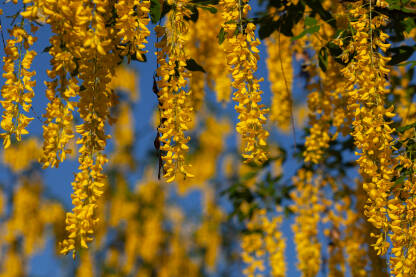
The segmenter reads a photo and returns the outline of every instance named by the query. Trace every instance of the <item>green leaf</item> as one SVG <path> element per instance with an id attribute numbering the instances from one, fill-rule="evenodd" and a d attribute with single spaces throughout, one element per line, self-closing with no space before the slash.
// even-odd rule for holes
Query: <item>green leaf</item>
<path id="1" fill-rule="evenodd" d="M 328 51 L 326 47 L 322 47 L 319 52 L 318 58 L 320 67 L 323 72 L 326 72 L 328 64 Z"/>
<path id="2" fill-rule="evenodd" d="M 151 20 L 153 24 L 155 24 L 160 20 L 162 11 L 161 9 L 161 5 L 159 1 L 160 0 L 151 0 L 150 11 Z"/>
<path id="3" fill-rule="evenodd" d="M 253 172 L 249 172 L 245 174 L 241 177 L 241 181 L 244 182 L 249 180 L 253 178 L 257 175 L 257 172 L 255 171 L 251 171 Z"/>
<path id="4" fill-rule="evenodd" d="M 279 25 L 274 22 L 269 16 L 262 18 L 259 29 L 259 38 L 262 40 L 268 37 L 276 30 L 278 30 Z"/>
<path id="5" fill-rule="evenodd" d="M 321 18 L 329 24 L 335 29 L 336 29 L 336 21 L 329 12 L 324 9 L 321 4 L 321 1 L 319 0 L 306 0 L 308 1 L 304 1 L 306 5 L 308 5 L 313 11 L 314 12 L 318 13 Z"/>
<path id="6" fill-rule="evenodd" d="M 413 18 L 405 18 L 407 19 L 403 20 L 403 23 L 405 27 L 406 32 L 409 33 L 413 30 L 416 26 L 415 22 Z"/>
<path id="7" fill-rule="evenodd" d="M 186 59 L 186 64 L 185 68 L 189 70 L 190 71 L 198 71 L 206 73 L 206 72 L 203 67 L 198 64 L 194 59 L 188 59 L 187 61 Z"/>
<path id="8" fill-rule="evenodd" d="M 339 31 L 338 29 L 333 37 L 336 38 L 341 38 L 345 30 L 343 29 L 339 29 Z"/>
<path id="9" fill-rule="evenodd" d="M 282 13 L 277 21 L 273 19 L 269 14 L 265 14 L 256 21 L 259 22 L 259 38 L 262 40 L 268 37 L 275 31 L 277 31 L 286 36 L 291 37 L 293 36 L 292 28 L 304 17 L 305 6 L 303 2 L 299 1 L 297 5 L 292 5 L 285 7 Z M 268 5 L 278 8 L 278 9 L 282 7 L 282 1 L 270 1 Z"/>
<path id="10" fill-rule="evenodd" d="M 213 14 L 216 14 L 217 13 L 217 9 L 215 7 L 203 6 L 197 6 L 202 9 L 207 10 Z"/>
<path id="11" fill-rule="evenodd" d="M 416 128 L 416 122 L 410 124 L 397 128 L 397 132 L 402 133 L 412 128 Z"/>
<path id="12" fill-rule="evenodd" d="M 388 63 L 388 65 L 396 65 L 402 62 L 407 60 L 413 53 L 415 50 L 415 48 L 407 45 L 403 45 L 403 46 L 396 47 L 394 48 L 390 48 L 388 51 L 389 54 L 392 54 L 392 58 L 391 59 Z"/>
<path id="13" fill-rule="evenodd" d="M 329 42 L 327 45 L 328 48 L 331 54 L 331 55 L 336 56 L 337 56 L 341 55 L 343 51 L 342 50 L 339 46 L 332 42 Z"/>
<path id="14" fill-rule="evenodd" d="M 294 214 L 294 211 L 287 206 L 285 206 L 284 209 L 284 214 L 286 218 L 287 218 Z"/>
<path id="15" fill-rule="evenodd" d="M 301 38 L 307 34 L 313 34 L 319 31 L 320 29 L 320 25 L 317 25 L 313 26 L 304 30 L 303 32 L 298 35 L 291 38 L 291 41 L 294 41 Z"/>
<path id="16" fill-rule="evenodd" d="M 162 19 L 169 11 L 173 9 L 173 6 L 168 4 L 166 0 L 165 3 L 164 1 L 162 7 L 163 5 L 163 7 L 160 18 Z"/>
<path id="17" fill-rule="evenodd" d="M 49 51 L 52 47 L 52 45 L 45 47 L 42 52 L 45 52 L 43 53 L 48 52 L 49 52 Z"/>
<path id="18" fill-rule="evenodd" d="M 404 183 L 404 182 L 406 178 L 406 176 L 401 176 L 397 179 L 396 179 L 394 184 L 397 185 Z"/>
<path id="19" fill-rule="evenodd" d="M 400 1 L 398 0 L 390 0 L 392 1 L 387 1 L 389 4 L 389 9 L 393 10 L 397 9 L 395 10 L 400 10 Z"/>
<path id="20" fill-rule="evenodd" d="M 308 27 L 311 27 L 317 25 L 318 23 L 317 19 L 313 18 L 314 17 L 309 17 L 307 16 L 304 21 L 304 25 Z"/>
<path id="21" fill-rule="evenodd" d="M 306 17 L 304 21 L 304 25 L 305 27 L 304 31 L 299 34 L 298 35 L 291 38 L 291 41 L 294 41 L 301 38 L 307 34 L 312 34 L 319 31 L 320 30 L 320 26 L 315 18 L 310 17 Z"/>
<path id="22" fill-rule="evenodd" d="M 406 62 L 398 64 L 396 65 L 399 66 L 406 66 L 410 65 L 410 66 L 409 70 L 413 69 L 416 65 L 416 61 L 406 61 Z"/>
<path id="23" fill-rule="evenodd" d="M 223 27 L 220 29 L 220 31 L 218 35 L 218 41 L 220 45 L 224 42 L 225 38 L 225 31 Z"/>
<path id="24" fill-rule="evenodd" d="M 199 17 L 199 13 L 197 8 L 193 5 L 188 5 L 186 6 L 191 12 L 190 16 L 186 16 L 185 14 L 184 19 L 188 21 L 190 20 L 194 22 L 196 22 L 197 21 Z"/>
<path id="25" fill-rule="evenodd" d="M 189 2 L 191 2 L 191 3 L 203 5 L 217 5 L 219 2 L 219 0 L 193 0 Z"/>
<path id="26" fill-rule="evenodd" d="M 287 13 L 280 17 L 278 21 L 278 26 L 276 26 L 276 30 L 287 36 L 293 36 L 292 29 L 304 16 L 305 6 L 302 1 L 299 1 L 297 5 L 291 5 L 287 8 Z"/>
<path id="27" fill-rule="evenodd" d="M 332 42 L 328 42 L 326 46 L 329 51 L 330 55 L 333 57 L 336 62 L 345 66 L 350 62 L 354 55 L 354 53 L 350 54 L 347 61 L 345 63 L 340 57 L 340 56 L 343 52 L 341 48 L 339 46 Z"/>

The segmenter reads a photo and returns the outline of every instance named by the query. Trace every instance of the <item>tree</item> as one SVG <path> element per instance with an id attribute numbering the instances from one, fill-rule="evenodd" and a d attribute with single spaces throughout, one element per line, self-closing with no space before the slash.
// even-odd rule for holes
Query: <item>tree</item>
<path id="1" fill-rule="evenodd" d="M 1 98 L 1 131 L 3 168 L 1 194 L 1 275 L 10 276 L 65 274 L 84 276 L 240 276 L 328 275 L 333 276 L 416 276 L 415 218 L 416 140 L 414 68 L 415 2 L 407 0 L 267 0 L 58 0 L 13 0 L 0 8 L 3 67 Z M 138 99 L 137 66 L 142 77 L 141 108 L 155 107 L 153 115 L 135 109 Z M 33 264 L 34 254 L 43 251 L 41 260 L 49 262 L 51 273 Z M 55 254 L 48 258 L 43 249 L 45 240 L 55 242 Z M 47 184 L 51 174 L 57 171 L 63 174 L 74 173 L 74 178 L 52 178 L 54 185 Z M 54 189 L 67 187 L 71 183 L 73 190 L 71 197 Z M 293 241 L 297 260 L 287 248 Z"/>

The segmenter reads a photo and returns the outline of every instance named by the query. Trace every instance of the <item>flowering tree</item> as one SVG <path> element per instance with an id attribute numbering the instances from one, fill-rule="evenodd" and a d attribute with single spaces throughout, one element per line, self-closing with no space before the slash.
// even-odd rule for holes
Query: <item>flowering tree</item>
<path id="1" fill-rule="evenodd" d="M 33 262 L 36 253 L 59 268 L 58 272 L 81 276 L 259 276 L 309 276 L 416 276 L 416 139 L 416 114 L 413 53 L 416 30 L 416 1 L 407 0 L 147 0 L 13 0 L 0 5 L 2 71 L 0 139 L 3 143 L 0 200 L 0 276 L 24 276 L 38 271 Z M 54 178 L 56 188 L 72 185 L 71 205 L 65 204 L 66 193 L 53 194 L 47 180 L 54 170 L 60 170 L 66 164 L 75 165 L 73 179 Z M 141 75 L 151 71 L 150 78 L 142 78 L 145 106 L 155 106 L 152 116 L 134 108 L 138 100 L 137 65 Z M 55 256 L 45 257 L 44 240 L 55 242 Z M 144 130 L 135 130 L 136 123 L 151 122 Z M 292 255 L 286 245 L 295 244 L 296 255 Z"/>

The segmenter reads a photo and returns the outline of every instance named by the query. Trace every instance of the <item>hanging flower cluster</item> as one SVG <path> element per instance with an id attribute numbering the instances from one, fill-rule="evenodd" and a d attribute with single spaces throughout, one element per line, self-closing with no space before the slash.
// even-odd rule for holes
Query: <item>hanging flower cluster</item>
<path id="1" fill-rule="evenodd" d="M 115 5 L 115 9 L 117 16 L 115 27 L 118 31 L 117 35 L 122 39 L 118 47 L 121 55 L 130 57 L 128 58 L 129 62 L 133 55 L 138 61 L 144 61 L 144 56 L 142 55 L 148 52 L 145 49 L 146 40 L 150 33 L 147 26 L 150 21 L 149 15 L 150 9 L 150 0 L 123 0 L 117 2 Z"/>
<path id="2" fill-rule="evenodd" d="M 311 171 L 300 169 L 293 181 L 296 188 L 294 192 L 291 193 L 291 197 L 294 202 L 292 209 L 296 215 L 295 223 L 292 227 L 294 234 L 294 240 L 296 245 L 298 260 L 298 269 L 302 272 L 302 276 L 315 276 L 319 271 L 321 264 L 321 245 L 318 239 L 318 225 L 320 221 L 320 215 L 323 211 L 324 206 L 320 202 L 319 195 L 320 185 L 319 181 L 313 181 L 312 179 L 313 175 Z"/>
<path id="3" fill-rule="evenodd" d="M 389 220 L 386 213 L 392 186 L 392 179 L 394 175 L 394 161 L 392 155 L 392 149 L 394 142 L 392 136 L 393 129 L 390 127 L 391 121 L 385 119 L 393 117 L 393 106 L 385 108 L 385 95 L 390 91 L 385 88 L 388 84 L 384 76 L 390 72 L 385 63 L 389 60 L 376 50 L 387 51 L 389 44 L 384 43 L 389 36 L 378 29 L 387 19 L 383 16 L 372 17 L 372 11 L 370 7 L 363 7 L 361 0 L 350 13 L 354 20 L 351 25 L 354 30 L 354 36 L 346 51 L 354 51 L 357 55 L 342 71 L 348 81 L 345 88 L 348 92 L 348 107 L 354 115 L 353 130 L 352 134 L 355 140 L 355 144 L 360 151 L 358 161 L 364 181 L 363 186 L 369 197 L 365 207 L 365 213 L 369 220 L 381 233 L 375 235 L 377 241 L 374 246 L 380 255 L 385 255 L 389 246 L 386 235 L 389 230 Z"/>
<path id="4" fill-rule="evenodd" d="M 343 106 L 346 101 L 346 93 L 343 86 L 345 79 L 340 72 L 341 66 L 332 59 L 329 59 L 327 69 L 325 73 L 321 72 L 320 84 L 312 85 L 311 88 L 313 91 L 309 93 L 307 101 L 309 112 L 309 118 L 310 132 L 305 140 L 305 151 L 303 154 L 305 162 L 311 162 L 318 165 L 325 157 L 325 152 L 329 148 L 331 140 L 335 140 L 340 133 L 346 135 L 350 128 L 346 127 L 350 125 L 351 121 L 348 111 L 344 110 Z M 333 125 L 335 132 L 330 131 Z M 316 91 L 318 88 L 323 90 Z"/>
<path id="5" fill-rule="evenodd" d="M 191 126 L 193 111 L 191 96 L 192 92 L 187 90 L 188 80 L 191 76 L 190 72 L 186 69 L 187 61 L 187 57 L 184 49 L 187 37 L 188 28 L 188 24 L 184 19 L 185 16 L 190 16 L 190 12 L 186 7 L 188 0 L 177 0 L 172 3 L 174 7 L 169 16 L 167 27 L 159 26 L 154 27 L 159 40 L 156 44 L 157 50 L 157 61 L 158 65 L 157 72 L 158 81 L 157 81 L 160 118 L 157 141 L 160 141 L 161 158 L 163 162 L 164 177 L 167 182 L 173 182 L 181 174 L 186 177 L 193 177 L 189 170 L 189 165 L 187 164 L 185 156 L 189 148 L 188 143 L 191 138 L 184 133 L 189 130 Z"/>
<path id="6" fill-rule="evenodd" d="M 80 54 L 79 50 L 82 45 L 82 38 L 76 34 L 76 30 L 86 24 L 84 16 L 80 9 L 82 2 L 78 1 L 68 1 L 64 2 L 52 1 L 45 1 L 42 9 L 47 22 L 52 28 L 53 35 L 50 40 L 49 54 L 53 57 L 50 59 L 51 69 L 47 71 L 48 77 L 52 80 L 45 82 L 47 88 L 45 93 L 49 102 L 46 108 L 46 112 L 43 116 L 45 119 L 43 127 L 43 135 L 44 139 L 43 148 L 43 154 L 40 160 L 44 168 L 49 167 L 58 167 L 60 163 L 66 159 L 67 154 L 71 154 L 72 150 L 68 146 L 69 141 L 74 138 L 74 129 L 73 114 L 76 104 L 74 99 L 79 93 L 78 79 L 76 78 L 79 65 L 78 62 Z"/>
<path id="7" fill-rule="evenodd" d="M 13 172 L 22 172 L 29 169 L 32 164 L 37 162 L 41 154 L 41 151 L 39 145 L 39 141 L 32 137 L 30 139 L 24 140 L 19 144 L 13 145 L 3 151 L 3 163 L 9 167 Z"/>
<path id="8" fill-rule="evenodd" d="M 270 276 L 277 277 L 286 276 L 285 252 L 286 244 L 280 229 L 282 221 L 282 215 L 277 215 L 273 216 L 273 219 L 269 219 L 265 210 L 261 209 L 253 215 L 249 222 L 247 224 L 247 234 L 243 235 L 241 247 L 242 247 L 242 259 L 247 265 L 243 272 L 247 276 L 252 277 L 257 276 L 258 273 L 265 271 L 266 266 L 263 262 L 264 258 L 268 257 L 269 265 L 271 269 Z"/>
<path id="9" fill-rule="evenodd" d="M 28 134 L 26 127 L 33 119 L 26 115 L 30 110 L 32 103 L 32 99 L 34 95 L 33 87 L 36 85 L 36 81 L 32 79 L 36 72 L 30 70 L 31 65 L 33 60 L 36 55 L 35 51 L 28 49 L 37 40 L 22 27 L 24 22 L 23 19 L 21 26 L 15 26 L 8 32 L 12 38 L 7 41 L 6 49 L 4 49 L 6 56 L 3 57 L 4 69 L 3 77 L 6 81 L 1 90 L 1 95 L 2 99 L 1 103 L 4 110 L 0 125 L 4 132 L 0 134 L 3 141 L 4 148 L 8 148 L 12 142 L 12 135 L 19 142 L 22 135 Z M 34 33 L 38 28 L 32 25 L 31 33 Z"/>
<path id="10" fill-rule="evenodd" d="M 135 3 L 137 10 L 138 18 L 133 21 L 124 24 L 122 28 L 130 26 L 140 34 L 133 37 L 126 35 L 124 28 L 118 31 L 116 23 L 114 29 L 105 28 L 112 19 L 112 6 L 106 1 L 96 1 L 93 7 L 81 9 L 76 9 L 77 16 L 90 20 L 78 20 L 78 35 L 82 44 L 74 53 L 78 64 L 77 75 L 82 82 L 78 92 L 79 100 L 77 107 L 83 123 L 76 126 L 76 132 L 81 136 L 76 143 L 81 145 L 79 152 L 79 170 L 72 185 L 75 191 L 72 196 L 74 207 L 72 213 L 67 213 L 66 221 L 68 236 L 62 243 L 62 253 L 66 254 L 72 250 L 75 258 L 76 249 L 88 247 L 87 243 L 91 241 L 99 219 L 97 215 L 98 199 L 102 196 L 107 177 L 103 173 L 103 168 L 108 160 L 103 152 L 106 145 L 106 140 L 110 137 L 106 135 L 105 126 L 110 120 L 110 108 L 114 105 L 113 92 L 110 85 L 121 55 L 132 54 L 123 52 L 123 45 L 128 42 L 134 49 L 136 57 L 144 53 L 143 44 L 149 33 L 145 25 L 150 21 L 144 15 L 148 9 L 149 3 L 145 1 Z M 122 11 L 130 8 L 132 3 L 120 2 L 117 8 Z"/>
<path id="11" fill-rule="evenodd" d="M 110 82 L 113 69 L 107 65 L 116 66 L 118 58 L 108 52 L 112 48 L 111 35 L 104 31 L 105 18 L 110 8 L 106 2 L 97 2 L 95 8 L 85 9 L 82 13 L 94 15 L 90 23 L 96 31 L 89 29 L 87 24 L 81 27 L 84 44 L 79 50 L 80 54 L 79 77 L 83 82 L 83 88 L 79 92 L 80 99 L 77 108 L 83 123 L 76 126 L 76 130 L 80 137 L 76 143 L 81 145 L 79 151 L 79 170 L 72 185 L 74 190 L 72 197 L 72 202 L 74 206 L 72 213 L 67 213 L 66 220 L 68 236 L 62 243 L 62 253 L 66 254 L 72 250 L 75 258 L 76 251 L 79 247 L 88 248 L 87 243 L 92 241 L 95 227 L 99 219 L 96 217 L 97 199 L 102 195 L 106 177 L 103 173 L 103 167 L 107 160 L 103 152 L 108 137 L 105 133 L 104 127 L 109 116 L 109 109 L 111 105 L 111 93 L 106 86 Z"/>
<path id="12" fill-rule="evenodd" d="M 257 27 L 252 23 L 247 23 L 243 21 L 251 8 L 248 3 L 248 0 L 224 0 L 219 2 L 222 10 L 224 21 L 222 27 L 225 33 L 224 49 L 226 56 L 228 67 L 233 79 L 232 85 L 235 89 L 233 100 L 237 102 L 235 108 L 239 115 L 238 117 L 240 122 L 236 125 L 237 132 L 241 135 L 242 145 L 242 155 L 246 162 L 252 162 L 261 164 L 268 159 L 267 154 L 264 148 L 267 144 L 266 140 L 269 135 L 268 131 L 263 126 L 267 120 L 265 116 L 268 110 L 264 108 L 264 105 L 260 104 L 262 91 L 260 89 L 260 83 L 263 79 L 258 79 L 253 75 L 257 70 L 257 62 L 259 59 L 259 51 L 257 47 L 260 45 L 260 41 L 256 37 L 254 32 Z"/>

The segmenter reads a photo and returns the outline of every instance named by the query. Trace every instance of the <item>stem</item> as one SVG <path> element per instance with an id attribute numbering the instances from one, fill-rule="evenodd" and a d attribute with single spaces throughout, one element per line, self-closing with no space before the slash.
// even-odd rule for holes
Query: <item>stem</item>
<path id="1" fill-rule="evenodd" d="M 291 92 L 288 87 L 288 84 L 286 76 L 284 71 L 282 59 L 281 50 L 281 43 L 280 36 L 281 34 L 279 29 L 278 36 L 278 51 L 279 55 L 280 67 L 284 81 L 285 85 L 285 87 L 288 97 L 290 109 L 291 125 L 292 130 L 293 134 L 294 146 L 295 152 L 296 150 L 296 138 L 295 123 L 293 113 L 293 101 L 292 97 Z"/>
<path id="2" fill-rule="evenodd" d="M 238 0 L 239 17 L 239 22 L 241 35 L 242 34 L 243 34 L 242 16 L 242 5 L 241 1 L 243 0 Z"/>

